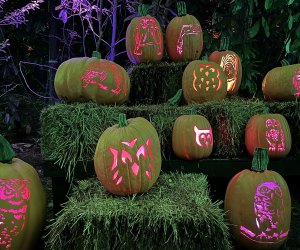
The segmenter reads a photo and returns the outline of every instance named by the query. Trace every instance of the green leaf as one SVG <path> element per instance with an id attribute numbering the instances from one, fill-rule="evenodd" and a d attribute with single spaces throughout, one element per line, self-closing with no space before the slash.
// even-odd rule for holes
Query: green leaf
<path id="1" fill-rule="evenodd" d="M 272 7 L 273 1 L 274 0 L 265 0 L 265 9 L 268 10 Z"/>
<path id="2" fill-rule="evenodd" d="M 260 26 L 260 21 L 257 21 L 251 28 L 249 31 L 249 36 L 250 38 L 254 38 L 258 33 Z"/>
<path id="3" fill-rule="evenodd" d="M 291 30 L 293 25 L 293 17 L 294 16 L 290 15 L 288 21 L 288 26 L 289 30 Z"/>
<path id="4" fill-rule="evenodd" d="M 286 51 L 286 53 L 290 53 L 290 52 L 291 39 L 290 37 L 285 47 Z"/>
<path id="5" fill-rule="evenodd" d="M 291 50 L 294 51 L 299 51 L 300 49 L 300 38 L 299 38 L 295 40 L 291 46 Z"/>
<path id="6" fill-rule="evenodd" d="M 299 26 L 296 31 L 297 37 L 300 38 L 300 26 Z"/>
<path id="7" fill-rule="evenodd" d="M 269 26 L 265 18 L 263 16 L 262 18 L 262 25 L 264 29 L 265 34 L 267 38 L 270 36 L 270 31 Z"/>
<path id="8" fill-rule="evenodd" d="M 293 4 L 294 0 L 289 0 L 288 5 L 289 5 Z"/>

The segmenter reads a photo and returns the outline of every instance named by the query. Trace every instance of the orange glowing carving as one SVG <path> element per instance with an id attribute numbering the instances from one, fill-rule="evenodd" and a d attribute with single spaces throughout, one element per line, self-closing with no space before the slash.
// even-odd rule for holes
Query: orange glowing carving
<path id="1" fill-rule="evenodd" d="M 284 152 L 285 150 L 285 138 L 282 126 L 280 122 L 276 119 L 267 119 L 266 122 L 266 138 L 269 145 L 269 151 L 273 151 L 273 152 L 277 151 L 280 152 Z"/>
<path id="2" fill-rule="evenodd" d="M 104 62 L 98 61 L 100 62 L 95 62 L 90 64 L 85 71 L 81 78 L 83 83 L 82 88 L 86 88 L 90 85 L 95 85 L 99 87 L 101 89 L 105 91 L 109 91 L 114 94 L 117 95 L 123 90 L 124 96 L 126 96 L 128 89 L 125 83 L 125 80 L 121 71 L 115 64 L 108 62 Z M 115 88 L 109 89 L 107 85 L 104 84 L 104 81 L 109 77 L 107 76 L 112 75 L 115 84 Z"/>
<path id="3" fill-rule="evenodd" d="M 295 87 L 297 92 L 295 94 L 296 97 L 299 97 L 300 95 L 300 68 L 296 70 L 296 73 L 293 77 L 293 84 Z"/>
<path id="4" fill-rule="evenodd" d="M 123 177 L 120 171 L 120 167 L 123 167 L 122 164 L 131 164 L 130 168 L 133 174 L 137 177 L 140 172 L 141 168 L 139 164 L 140 160 L 147 161 L 147 152 L 150 159 L 154 161 L 151 145 L 151 140 L 152 139 L 148 138 L 145 144 L 143 144 L 138 148 L 136 152 L 134 152 L 134 158 L 127 149 L 122 149 L 120 156 L 121 157 L 120 166 L 118 160 L 119 154 L 118 150 L 113 148 L 109 148 L 109 151 L 112 155 L 112 163 L 110 169 L 113 173 L 112 180 L 116 182 L 116 186 L 123 182 Z M 137 142 L 139 138 L 135 138 L 130 141 L 126 141 L 120 142 L 124 145 L 131 149 L 133 149 Z M 155 168 L 151 162 L 149 162 L 149 169 L 143 170 L 147 178 L 150 179 L 152 178 L 151 172 L 155 170 Z"/>
<path id="5" fill-rule="evenodd" d="M 236 84 L 238 72 L 238 60 L 239 60 L 237 56 L 233 54 L 229 54 L 229 53 L 224 56 L 221 59 L 220 65 L 225 72 L 227 76 L 227 91 L 232 91 L 234 88 Z"/>
<path id="6" fill-rule="evenodd" d="M 195 138 L 196 142 L 200 147 L 204 147 L 209 148 L 210 144 L 211 146 L 213 141 L 212 138 L 213 138 L 212 134 L 212 130 L 210 129 L 198 129 L 197 126 L 194 126 Z"/>
<path id="7" fill-rule="evenodd" d="M 198 92 L 198 87 L 201 91 L 201 89 L 205 89 L 205 91 L 213 91 L 211 90 L 218 92 L 222 85 L 221 73 L 220 69 L 216 68 L 211 64 L 198 64 L 199 68 L 195 68 L 193 71 L 193 83 L 192 83 L 194 90 Z M 199 74 L 201 76 L 196 76 Z"/>
<path id="8" fill-rule="evenodd" d="M 140 23 L 136 26 L 135 35 L 135 43 L 134 54 L 138 56 L 142 55 L 143 53 L 143 47 L 148 46 L 156 46 L 156 51 L 157 55 L 161 55 L 163 53 L 162 46 L 162 41 L 163 41 L 159 26 L 158 25 L 156 20 L 152 17 L 143 17 L 140 19 Z"/>

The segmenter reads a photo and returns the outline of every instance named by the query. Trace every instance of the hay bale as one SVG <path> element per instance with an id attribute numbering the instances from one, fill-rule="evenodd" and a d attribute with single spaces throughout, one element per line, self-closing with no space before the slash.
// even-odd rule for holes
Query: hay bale
<path id="1" fill-rule="evenodd" d="M 41 147 L 43 156 L 48 160 L 54 160 L 63 168 L 67 168 L 70 174 L 78 161 L 89 161 L 93 160 L 94 153 L 98 139 L 103 131 L 114 124 L 116 124 L 119 113 L 126 113 L 128 118 L 141 116 L 147 119 L 153 124 L 157 131 L 161 141 L 163 159 L 167 160 L 175 158 L 172 149 L 171 143 L 173 123 L 178 116 L 185 114 L 189 114 L 191 107 L 194 107 L 198 114 L 205 116 L 211 122 L 214 138 L 214 147 L 211 158 L 237 158 L 247 156 L 244 144 L 244 139 L 245 127 L 249 118 L 253 115 L 268 112 L 268 110 L 264 103 L 260 101 L 251 101 L 235 97 L 221 101 L 209 102 L 197 105 L 179 106 L 171 106 L 166 104 L 154 105 L 122 106 L 106 106 L 90 103 L 58 104 L 44 109 L 41 113 Z"/>
<path id="2" fill-rule="evenodd" d="M 215 250 L 220 249 L 224 250 L 231 249 L 228 228 L 224 221 L 224 212 L 220 207 L 221 201 L 212 202 L 209 196 L 208 183 L 205 175 L 199 174 L 164 174 L 160 176 L 156 185 L 145 194 L 126 197 L 117 197 L 107 193 L 96 179 L 83 180 L 78 182 L 78 186 L 74 187 L 68 201 L 56 218 L 48 227 L 47 246 L 51 249 L 85 249 L 89 250 L 108 249 L 158 249 L 162 250 L 177 249 L 198 249 Z"/>

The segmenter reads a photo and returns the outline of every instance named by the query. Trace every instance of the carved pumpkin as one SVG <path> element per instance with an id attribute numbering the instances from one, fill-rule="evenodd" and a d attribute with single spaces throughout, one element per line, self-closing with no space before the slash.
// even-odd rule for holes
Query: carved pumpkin
<path id="1" fill-rule="evenodd" d="M 101 59 L 101 54 L 97 52 L 93 52 L 92 58 L 85 57 L 79 58 L 73 58 L 66 61 L 61 64 L 58 69 L 55 76 L 54 83 L 55 90 L 58 96 L 64 100 L 70 102 L 83 101 L 87 101 L 91 100 L 98 104 L 122 104 L 129 98 L 130 82 L 128 74 L 123 67 L 113 62 L 107 60 Z"/>
<path id="2" fill-rule="evenodd" d="M 160 173 L 161 165 L 161 155 L 159 138 L 155 129 L 149 121 L 141 117 L 126 120 L 125 114 L 121 114 L 119 118 L 119 123 L 105 130 L 99 139 L 95 153 L 94 160 L 94 166 L 98 178 L 106 190 L 117 195 L 127 195 L 145 192 L 150 189 L 157 179 Z"/>
<path id="3" fill-rule="evenodd" d="M 263 94 L 265 100 L 282 101 L 290 101 L 295 100 L 300 97 L 300 64 L 296 64 L 292 65 L 289 65 L 275 68 L 269 71 L 265 76 L 263 80 L 262 87 Z"/>
<path id="4" fill-rule="evenodd" d="M 205 61 L 196 60 L 189 63 L 185 69 L 183 74 L 182 81 L 182 85 L 183 95 L 185 100 L 188 104 L 193 103 L 202 103 L 207 101 L 211 101 L 222 100 L 226 97 L 227 92 L 227 88 L 226 75 L 221 67 L 217 64 L 213 62 L 209 62 Z"/>
<path id="5" fill-rule="evenodd" d="M 245 143 L 248 153 L 253 157 L 255 147 L 259 147 L 268 148 L 269 152 L 269 157 L 273 159 L 276 158 L 283 158 L 287 156 L 291 149 L 292 140 L 291 135 L 290 129 L 287 121 L 283 115 L 277 114 L 259 114 L 251 117 L 248 122 L 246 127 L 245 136 Z"/>
<path id="6" fill-rule="evenodd" d="M 163 37 L 162 31 L 159 23 L 156 19 L 148 14 L 148 9 L 147 5 L 139 5 L 139 13 L 142 17 L 136 17 L 132 20 L 127 28 L 126 35 L 126 48 L 127 54 L 131 62 L 135 64 L 146 63 L 158 63 L 161 61 L 164 52 Z"/>
<path id="7" fill-rule="evenodd" d="M 268 149 L 258 148 L 255 151 L 251 170 L 246 169 L 238 173 L 232 178 L 227 187 L 224 203 L 224 207 L 232 233 L 237 243 L 245 249 L 257 249 L 261 250 L 266 249 L 278 249 L 286 240 L 290 229 L 291 213 L 291 199 L 288 187 L 281 175 L 274 171 L 267 170 L 267 166 L 269 161 L 268 156 Z"/>
<path id="8" fill-rule="evenodd" d="M 46 197 L 38 174 L 32 166 L 17 158 L 15 158 L 15 153 L 8 142 L 0 134 L 0 249 L 17 250 L 17 249 L 28 250 L 34 249 L 34 247 L 41 235 L 46 213 Z"/>
<path id="9" fill-rule="evenodd" d="M 177 5 L 178 13 L 178 17 L 173 18 L 167 27 L 166 34 L 166 45 L 168 54 L 172 61 L 176 62 L 183 61 L 191 61 L 199 59 L 203 48 L 203 34 L 201 26 L 198 20 L 192 15 L 188 15 L 186 11 L 186 7 L 185 2 L 178 2 Z"/>
<path id="10" fill-rule="evenodd" d="M 195 160 L 204 158 L 208 157 L 211 153 L 213 148 L 213 138 L 212 129 L 210 124 L 208 120 L 203 116 L 194 114 L 188 115 L 182 115 L 176 119 L 173 127 L 172 136 L 172 147 L 175 155 L 182 159 L 189 160 Z"/>
<path id="11" fill-rule="evenodd" d="M 242 66 L 240 58 L 235 52 L 227 50 L 223 51 L 214 51 L 208 58 L 209 61 L 211 61 L 215 62 L 221 66 L 221 67 L 225 72 L 227 76 L 227 95 L 231 95 L 236 93 L 238 90 L 240 86 L 242 78 Z"/>

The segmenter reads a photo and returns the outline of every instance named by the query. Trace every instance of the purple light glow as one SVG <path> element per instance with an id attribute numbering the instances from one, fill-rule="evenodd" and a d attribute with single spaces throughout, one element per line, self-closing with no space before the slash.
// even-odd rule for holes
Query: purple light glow
<path id="1" fill-rule="evenodd" d="M 13 238 L 17 236 L 21 233 L 24 228 L 26 221 L 26 215 L 28 203 L 30 199 L 30 193 L 28 185 L 30 181 L 26 179 L 25 180 L 17 179 L 11 178 L 13 179 L 0 179 L 0 200 L 1 204 L 0 211 L 0 249 L 3 245 L 7 249 L 12 248 Z"/>
<path id="2" fill-rule="evenodd" d="M 240 230 L 241 234 L 255 242 L 260 242 L 260 240 L 264 240 L 264 243 L 276 243 L 284 239 L 288 234 L 288 230 L 284 232 L 279 227 L 281 219 L 282 220 L 284 209 L 283 196 L 281 188 L 277 183 L 273 182 L 264 182 L 257 186 L 256 191 L 254 197 L 254 213 L 256 216 L 255 222 L 256 228 L 252 228 L 252 230 L 244 226 L 240 226 Z"/>
<path id="3" fill-rule="evenodd" d="M 199 64 L 197 70 L 201 73 L 201 77 L 197 78 L 196 68 L 194 69 L 193 74 L 193 82 L 192 84 L 195 91 L 198 92 L 198 86 L 200 89 L 205 88 L 205 91 L 209 91 L 212 89 L 218 92 L 222 85 L 222 81 L 220 77 L 221 71 L 220 73 L 220 69 L 216 68 L 211 64 Z"/>
<path id="4" fill-rule="evenodd" d="M 212 146 L 212 138 L 213 138 L 212 134 L 212 130 L 210 129 L 198 129 L 197 126 L 194 126 L 195 138 L 196 142 L 200 147 L 204 147 L 204 145 L 207 149 L 211 144 Z"/>
<path id="5" fill-rule="evenodd" d="M 284 152 L 285 150 L 285 138 L 281 123 L 278 120 L 274 119 L 267 119 L 266 122 L 266 139 L 269 145 L 269 151 L 276 152 Z"/>
<path id="6" fill-rule="evenodd" d="M 161 55 L 163 53 L 162 48 L 162 37 L 159 26 L 158 25 L 156 21 L 153 17 L 142 17 L 140 22 L 136 27 L 135 39 L 135 43 L 134 54 L 138 56 L 142 55 L 143 53 L 143 47 L 148 46 L 156 46 L 156 53 L 157 55 Z"/>
<path id="7" fill-rule="evenodd" d="M 183 52 L 184 36 L 194 35 L 198 35 L 202 32 L 201 29 L 200 25 L 186 24 L 187 25 L 183 25 L 180 32 L 177 43 L 177 50 L 176 50 L 179 55 L 182 55 Z"/>

